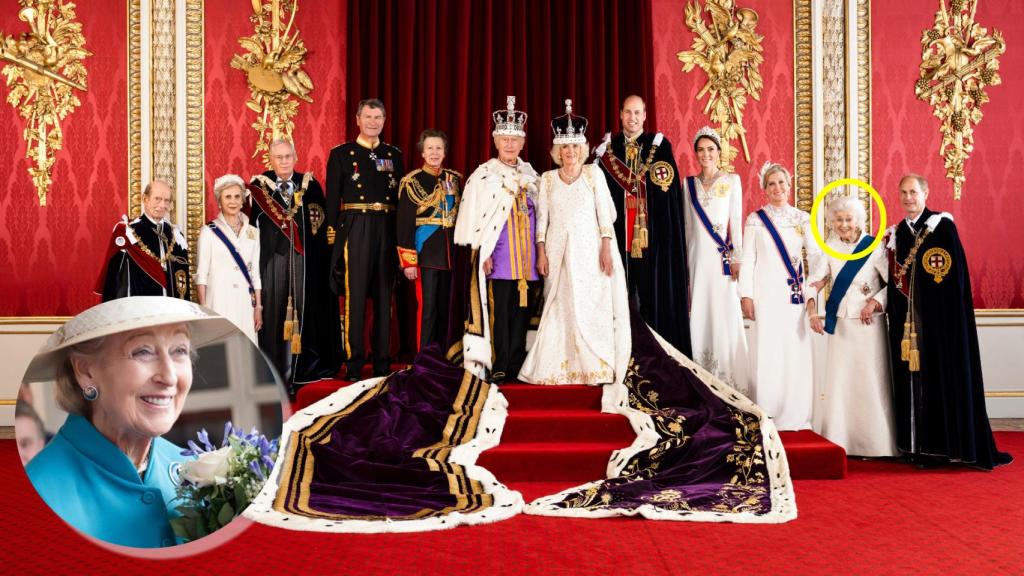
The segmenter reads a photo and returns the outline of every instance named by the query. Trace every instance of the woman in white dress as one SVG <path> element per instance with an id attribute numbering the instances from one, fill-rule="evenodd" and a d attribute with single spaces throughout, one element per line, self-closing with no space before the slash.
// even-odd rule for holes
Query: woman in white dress
<path id="1" fill-rule="evenodd" d="M 811 234 L 808 214 L 788 204 L 791 182 L 789 171 L 779 164 L 766 163 L 761 171 L 760 179 L 769 203 L 747 217 L 745 228 L 742 263 L 739 285 L 743 315 L 754 322 L 751 332 L 751 358 L 754 400 L 772 416 L 779 430 L 811 429 L 813 385 L 812 357 L 810 333 L 805 316 L 804 299 L 804 254 L 813 266 L 821 252 Z"/>
<path id="2" fill-rule="evenodd" d="M 700 175 L 687 177 L 684 191 L 686 238 L 690 285 L 690 325 L 694 361 L 723 381 L 744 394 L 749 393 L 749 370 L 747 345 L 736 280 L 739 276 L 742 239 L 742 190 L 739 176 L 719 171 L 720 138 L 715 130 L 704 126 L 694 138 L 694 148 L 701 170 Z"/>
<path id="3" fill-rule="evenodd" d="M 848 261 L 825 255 L 809 278 L 810 283 L 820 289 L 827 281 L 832 286 L 825 305 L 810 297 L 807 303 L 810 327 L 819 334 L 828 333 L 825 385 L 814 402 L 814 429 L 831 441 L 843 447 L 850 455 L 880 457 L 896 455 L 885 315 L 888 262 L 881 242 L 869 255 L 856 261 Z M 850 254 L 866 249 L 874 239 L 865 233 L 866 212 L 862 203 L 854 198 L 843 197 L 831 205 L 829 219 L 833 234 L 827 245 L 839 253 Z"/>
<path id="4" fill-rule="evenodd" d="M 255 344 L 257 331 L 262 327 L 261 284 L 259 268 L 260 252 L 260 240 L 258 230 L 249 224 L 247 216 L 240 211 L 247 191 L 243 180 L 238 175 L 224 175 L 214 182 L 214 195 L 220 209 L 218 217 L 202 228 L 198 240 L 198 255 L 196 281 L 199 304 L 207 306 L 236 324 Z M 238 259 L 244 264 L 244 273 Z"/>
<path id="5" fill-rule="evenodd" d="M 613 248 L 615 209 L 603 174 L 596 165 L 583 163 L 588 151 L 585 135 L 586 119 L 571 114 L 571 102 L 567 101 L 567 114 L 551 122 L 555 134 L 552 156 L 559 168 L 542 174 L 537 215 L 537 270 L 545 277 L 543 310 L 536 337 L 519 374 L 520 381 L 536 384 L 597 384 L 621 383 L 625 375 L 630 351 L 630 330 L 627 291 L 624 272 L 618 251 Z"/>

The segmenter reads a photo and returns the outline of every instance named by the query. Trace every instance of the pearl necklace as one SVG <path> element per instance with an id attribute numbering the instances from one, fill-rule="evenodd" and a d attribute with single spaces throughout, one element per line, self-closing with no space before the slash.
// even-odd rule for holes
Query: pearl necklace
<path id="1" fill-rule="evenodd" d="M 582 173 L 582 167 L 580 170 L 575 176 L 571 176 L 567 174 L 563 168 L 559 168 L 558 171 L 560 178 L 568 185 L 572 184 L 579 178 Z"/>

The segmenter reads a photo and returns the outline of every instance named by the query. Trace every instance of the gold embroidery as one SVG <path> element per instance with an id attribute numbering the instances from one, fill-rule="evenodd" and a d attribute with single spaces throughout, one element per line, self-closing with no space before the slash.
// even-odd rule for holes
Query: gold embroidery
<path id="1" fill-rule="evenodd" d="M 922 264 L 926 272 L 932 275 L 935 283 L 941 283 L 944 277 L 951 270 L 952 260 L 950 253 L 944 249 L 938 247 L 934 247 L 924 252 L 922 259 Z"/>

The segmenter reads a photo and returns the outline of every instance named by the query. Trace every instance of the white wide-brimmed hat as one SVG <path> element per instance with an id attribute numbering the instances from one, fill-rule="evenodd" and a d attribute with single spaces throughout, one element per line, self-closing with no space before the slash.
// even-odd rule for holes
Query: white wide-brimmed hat
<path id="1" fill-rule="evenodd" d="M 72 346 L 98 338 L 142 328 L 181 323 L 188 323 L 190 330 L 192 347 L 197 348 L 220 341 L 240 330 L 235 325 L 224 317 L 194 303 L 176 298 L 157 296 L 135 296 L 108 301 L 90 308 L 75 316 L 50 336 L 31 362 L 23 379 L 24 383 L 54 380 Z"/>

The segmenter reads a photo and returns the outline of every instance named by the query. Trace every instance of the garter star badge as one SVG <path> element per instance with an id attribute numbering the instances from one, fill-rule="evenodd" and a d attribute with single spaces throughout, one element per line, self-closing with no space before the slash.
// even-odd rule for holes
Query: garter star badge
<path id="1" fill-rule="evenodd" d="M 951 268 L 951 257 L 948 251 L 938 247 L 934 247 L 926 251 L 922 257 L 922 264 L 926 272 L 933 275 L 935 283 L 940 283 Z"/>
<path id="2" fill-rule="evenodd" d="M 653 164 L 650 169 L 651 182 L 661 187 L 662 191 L 667 192 L 674 178 L 674 171 L 669 163 L 665 161 L 660 161 Z"/>

